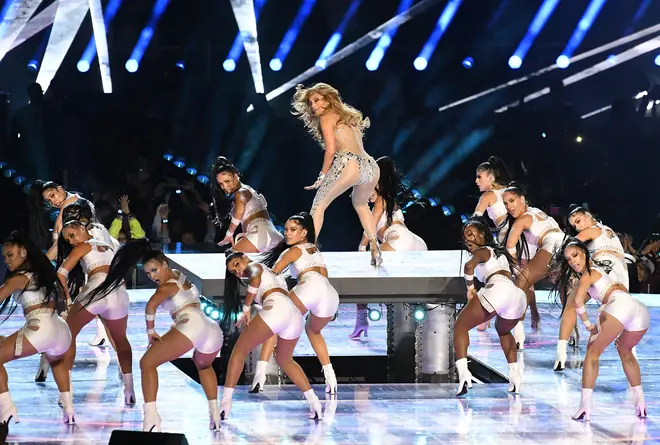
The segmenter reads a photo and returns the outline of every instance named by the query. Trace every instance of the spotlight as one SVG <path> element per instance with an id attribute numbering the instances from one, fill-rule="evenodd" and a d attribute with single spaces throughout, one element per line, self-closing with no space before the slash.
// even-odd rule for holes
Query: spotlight
<path id="1" fill-rule="evenodd" d="M 27 66 L 29 70 L 35 72 L 38 70 L 39 66 L 39 62 L 36 60 L 31 60 L 28 64 Z"/>
<path id="2" fill-rule="evenodd" d="M 475 60 L 471 57 L 466 57 L 463 61 L 462 63 L 463 67 L 467 68 L 468 69 L 472 68 L 474 61 Z"/>
<path id="3" fill-rule="evenodd" d="M 191 167 L 190 167 L 186 169 L 186 172 L 190 175 L 195 175 L 197 174 L 197 170 L 195 168 Z"/>
<path id="4" fill-rule="evenodd" d="M 371 308 L 369 311 L 369 319 L 372 321 L 378 321 L 381 319 L 382 315 L 381 311 L 378 309 Z"/>
<path id="5" fill-rule="evenodd" d="M 214 320 L 218 320 L 220 317 L 220 311 L 217 309 L 215 309 L 211 312 L 210 317 L 210 318 Z"/>
<path id="6" fill-rule="evenodd" d="M 88 61 L 84 60 L 80 60 L 77 64 L 77 68 L 79 71 L 84 73 L 89 71 L 90 67 L 90 63 Z"/>
<path id="7" fill-rule="evenodd" d="M 508 63 L 511 69 L 519 69 L 522 64 L 522 58 L 516 55 L 512 55 L 509 59 Z"/>
<path id="8" fill-rule="evenodd" d="M 428 61 L 422 57 L 417 57 L 414 61 L 413 66 L 414 64 L 415 69 L 419 71 L 425 70 L 428 64 Z"/>
<path id="9" fill-rule="evenodd" d="M 203 300 L 200 304 L 200 308 L 204 311 L 208 304 L 204 301 Z"/>
<path id="10" fill-rule="evenodd" d="M 660 54 L 659 54 L 655 57 L 654 61 L 655 65 L 660 66 Z"/>
<path id="11" fill-rule="evenodd" d="M 544 139 L 545 138 L 547 137 L 547 134 L 544 132 L 542 132 L 541 135 Z"/>
<path id="12" fill-rule="evenodd" d="M 272 71 L 280 71 L 282 68 L 282 61 L 278 58 L 274 58 L 270 60 L 269 65 Z"/>
<path id="13" fill-rule="evenodd" d="M 584 140 L 583 139 L 582 137 L 578 135 L 576 138 L 576 142 L 580 143 Z"/>
<path id="14" fill-rule="evenodd" d="M 607 59 L 611 64 L 615 64 L 617 63 L 617 59 L 616 55 L 612 54 L 610 55 L 609 55 Z"/>
<path id="15" fill-rule="evenodd" d="M 569 57 L 563 54 L 556 59 L 556 64 L 559 68 L 564 69 L 568 67 L 570 63 L 570 61 Z"/>
<path id="16" fill-rule="evenodd" d="M 429 204 L 433 207 L 437 206 L 439 203 L 439 199 L 433 198 L 428 198 Z"/>
<path id="17" fill-rule="evenodd" d="M 183 160 L 179 159 L 178 159 L 172 163 L 178 168 L 184 168 L 185 166 L 185 162 Z"/>
<path id="18" fill-rule="evenodd" d="M 174 155 L 170 154 L 166 153 L 167 154 L 163 154 L 163 159 L 165 159 L 167 161 L 172 161 L 174 157 L 172 156 Z"/>
<path id="19" fill-rule="evenodd" d="M 230 59 L 226 59 L 223 63 L 223 67 L 225 71 L 229 72 L 233 72 L 234 71 L 236 67 L 236 63 L 234 60 Z"/>
<path id="20" fill-rule="evenodd" d="M 463 224 L 467 223 L 469 219 L 469 217 L 467 215 L 463 214 L 461 214 L 461 220 Z"/>
<path id="21" fill-rule="evenodd" d="M 198 181 L 203 184 L 207 184 L 209 182 L 209 178 L 207 176 L 203 175 L 199 175 L 198 177 L 197 175 L 197 181 Z"/>
<path id="22" fill-rule="evenodd" d="M 411 192 L 414 198 L 416 199 L 420 199 L 422 196 L 421 192 L 420 192 L 416 189 L 412 189 Z"/>
<path id="23" fill-rule="evenodd" d="M 4 170 L 4 176 L 8 178 L 12 177 L 16 172 L 14 169 L 9 168 Z"/>
<path id="24" fill-rule="evenodd" d="M 20 185 L 25 181 L 25 177 L 18 175 L 19 176 L 15 176 L 13 181 L 16 185 Z"/>
<path id="25" fill-rule="evenodd" d="M 5 162 L 0 162 L 0 169 L 2 169 L 7 166 L 7 163 Z"/>
<path id="26" fill-rule="evenodd" d="M 177 194 L 181 194 L 182 192 L 182 190 L 180 189 L 176 189 L 175 192 Z"/>
<path id="27" fill-rule="evenodd" d="M 204 310 L 204 312 L 206 315 L 210 315 L 213 310 L 214 309 L 212 305 L 208 304 Z"/>
<path id="28" fill-rule="evenodd" d="M 443 205 L 442 208 L 443 213 L 445 216 L 449 216 L 453 214 L 455 210 L 453 206 L 451 205 Z"/>
<path id="29" fill-rule="evenodd" d="M 413 316 L 416 321 L 422 321 L 425 319 L 426 313 L 426 308 L 422 305 L 415 305 L 413 311 Z"/>
<path id="30" fill-rule="evenodd" d="M 138 69 L 138 61 L 134 59 L 130 59 L 126 62 L 125 66 L 126 70 L 131 73 L 135 73 Z"/>
<path id="31" fill-rule="evenodd" d="M 635 99 L 640 99 L 645 96 L 648 95 L 648 91 L 645 90 L 640 92 L 635 96 Z"/>
<path id="32" fill-rule="evenodd" d="M 183 70 L 185 69 L 185 65 L 183 61 L 178 61 L 175 66 L 181 70 Z"/>
<path id="33" fill-rule="evenodd" d="M 367 69 L 372 72 L 377 70 L 380 62 L 378 60 L 371 58 L 369 58 L 365 64 Z"/>

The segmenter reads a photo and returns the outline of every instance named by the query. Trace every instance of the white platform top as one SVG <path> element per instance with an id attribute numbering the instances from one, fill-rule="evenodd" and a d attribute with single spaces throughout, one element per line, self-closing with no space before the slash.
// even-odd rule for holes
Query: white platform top
<path id="1" fill-rule="evenodd" d="M 322 252 L 328 268 L 330 281 L 337 290 L 343 302 L 354 302 L 356 298 L 372 296 L 388 296 L 389 300 L 380 298 L 379 302 L 388 302 L 399 301 L 399 297 L 413 297 L 417 302 L 446 301 L 449 297 L 464 300 L 463 265 L 469 255 L 458 250 L 448 251 L 405 252 L 383 252 L 383 265 L 378 269 L 370 265 L 370 254 L 366 252 Z M 204 296 L 222 296 L 224 288 L 225 266 L 225 255 L 220 253 L 200 254 L 166 254 L 172 265 L 182 271 L 198 286 Z M 430 297 L 420 300 L 421 296 Z"/>

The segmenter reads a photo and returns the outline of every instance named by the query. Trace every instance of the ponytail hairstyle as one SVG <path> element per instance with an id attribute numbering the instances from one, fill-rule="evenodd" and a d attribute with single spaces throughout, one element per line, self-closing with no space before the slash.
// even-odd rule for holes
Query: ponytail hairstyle
<path id="1" fill-rule="evenodd" d="M 51 241 L 50 226 L 46 214 L 46 207 L 44 203 L 43 194 L 46 190 L 57 188 L 61 185 L 53 181 L 47 181 L 37 180 L 31 185 L 27 201 L 31 224 L 30 231 L 30 236 L 35 243 L 43 249 L 50 245 Z"/>
<path id="2" fill-rule="evenodd" d="M 611 272 L 613 265 L 609 260 L 605 260 L 601 261 L 591 258 L 587 245 L 583 242 L 576 238 L 567 237 L 560 248 L 554 253 L 550 268 L 549 275 L 554 278 L 554 283 L 550 293 L 555 294 L 555 302 L 560 301 L 562 308 L 562 314 L 565 307 L 567 298 L 562 298 L 562 296 L 566 297 L 579 282 L 581 275 L 573 270 L 565 256 L 565 250 L 569 247 L 575 247 L 584 253 L 586 262 L 585 266 L 585 270 L 590 273 L 592 269 L 591 262 L 603 269 L 607 273 Z"/>
<path id="3" fill-rule="evenodd" d="M 215 225 L 218 227 L 222 226 L 224 221 L 228 218 L 231 205 L 226 194 L 219 186 L 217 182 L 217 175 L 224 172 L 240 175 L 239 170 L 223 156 L 218 156 L 213 163 L 211 167 L 211 179 L 210 177 L 212 203 L 210 207 L 210 215 Z"/>
<path id="4" fill-rule="evenodd" d="M 401 209 L 403 200 L 410 200 L 412 197 L 411 189 L 404 179 L 402 174 L 398 170 L 394 161 L 391 157 L 383 156 L 376 161 L 380 170 L 380 175 L 377 187 L 377 194 L 384 200 L 387 224 L 391 226 L 394 211 L 397 206 Z"/>
<path id="5" fill-rule="evenodd" d="M 525 237 L 522 233 L 516 246 L 516 253 L 518 260 L 519 260 L 525 257 L 529 257 L 529 247 Z M 504 192 L 512 193 L 517 196 L 527 198 L 527 193 L 523 185 L 515 181 L 510 183 L 504 190 Z M 508 226 L 507 232 L 503 241 L 503 245 L 505 248 L 510 235 L 511 229 L 515 220 L 508 212 L 507 217 L 497 229 L 498 231 L 504 229 Z"/>
<path id="6" fill-rule="evenodd" d="M 469 218 L 467 222 L 463 226 L 461 230 L 461 237 L 465 230 L 469 226 L 476 228 L 481 233 L 485 240 L 485 244 L 478 247 L 488 247 L 492 248 L 496 258 L 504 255 L 509 264 L 511 271 L 515 270 L 518 267 L 515 261 L 504 246 L 500 245 L 493 236 L 487 220 L 484 216 L 476 216 L 476 215 Z"/>
<path id="7" fill-rule="evenodd" d="M 566 232 L 569 236 L 574 237 L 578 235 L 578 231 L 569 223 L 571 216 L 576 215 L 580 215 L 589 216 L 595 220 L 597 220 L 595 216 L 592 212 L 585 208 L 581 206 L 575 205 L 577 204 L 572 204 L 569 208 L 569 213 L 566 218 Z"/>
<path id="8" fill-rule="evenodd" d="M 49 259 L 45 255 L 39 247 L 32 241 L 27 233 L 20 231 L 13 231 L 3 243 L 23 247 L 26 251 L 26 257 L 24 262 L 20 269 L 10 273 L 6 278 L 10 278 L 15 275 L 28 273 L 32 274 L 32 281 L 20 292 L 23 292 L 32 288 L 43 289 L 45 294 L 44 303 L 56 302 L 56 311 L 60 313 L 66 309 L 65 294 L 64 290 Z M 3 312 L 12 299 L 7 297 L 0 307 L 0 312 Z M 8 316 L 14 311 L 14 307 Z"/>
<path id="9" fill-rule="evenodd" d="M 74 220 L 87 223 L 96 223 L 97 221 L 94 207 L 90 201 L 84 198 L 80 198 L 73 203 L 61 210 L 63 223 L 65 222 Z"/>
<path id="10" fill-rule="evenodd" d="M 482 163 L 478 165 L 477 170 L 479 172 L 487 172 L 493 175 L 494 179 L 494 183 L 500 185 L 505 186 L 512 182 L 512 176 L 509 171 L 506 165 L 501 158 L 494 156 L 490 156 L 487 161 Z"/>
<path id="11" fill-rule="evenodd" d="M 67 280 L 69 292 L 72 301 L 79 294 L 80 290 L 85 284 L 85 275 L 82 269 L 80 262 L 78 262 L 69 273 Z M 63 236 L 59 236 L 57 243 L 57 250 L 56 269 L 62 266 L 67 257 L 72 253 L 73 246 L 66 241 Z M 77 220 L 69 220 L 63 224 L 62 231 L 66 227 L 83 227 L 87 230 L 87 225 Z"/>
<path id="12" fill-rule="evenodd" d="M 155 260 L 162 263 L 167 261 L 165 256 L 162 251 L 156 249 L 152 249 L 150 243 L 146 238 L 140 239 L 128 240 L 126 244 L 117 250 L 110 265 L 106 279 L 96 288 L 89 293 L 86 299 L 85 307 L 95 302 L 100 300 L 119 287 L 133 268 L 140 262 L 144 264 L 152 260 Z"/>
<path id="13" fill-rule="evenodd" d="M 241 280 L 229 271 L 227 265 L 234 259 L 243 257 L 245 253 L 228 250 L 225 252 L 226 258 L 226 272 L 224 284 L 225 284 L 223 299 L 223 310 L 222 327 L 226 330 L 230 327 L 232 316 L 238 317 L 241 300 L 239 289 L 239 285 L 243 284 Z"/>
<path id="14" fill-rule="evenodd" d="M 307 230 L 307 234 L 306 238 L 308 243 L 316 244 L 316 235 L 313 218 L 308 212 L 302 212 L 292 216 L 288 220 L 297 222 L 302 228 Z M 258 262 L 272 269 L 282 253 L 292 246 L 287 245 L 286 240 L 282 239 L 271 251 L 259 255 Z"/>

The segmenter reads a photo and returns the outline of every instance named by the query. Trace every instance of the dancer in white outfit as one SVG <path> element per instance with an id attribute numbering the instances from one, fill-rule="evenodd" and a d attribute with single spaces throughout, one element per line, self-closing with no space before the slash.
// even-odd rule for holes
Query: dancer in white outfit
<path id="1" fill-rule="evenodd" d="M 135 403 L 132 371 L 132 350 L 126 335 L 129 301 L 127 292 L 123 284 L 103 298 L 90 299 L 90 293 L 105 280 L 114 255 L 113 247 L 103 242 L 94 239 L 84 224 L 74 220 L 65 222 L 58 243 L 57 274 L 67 292 L 67 300 L 75 300 L 70 309 L 66 320 L 72 335 L 72 344 L 63 361 L 57 366 L 66 366 L 67 370 L 72 371 L 76 353 L 76 338 L 82 328 L 98 315 L 102 317 L 114 341 L 120 366 L 123 372 L 125 403 L 130 406 Z M 69 390 L 61 401 L 69 423 L 75 422 L 71 393 Z M 88 277 L 86 285 L 84 281 L 85 273 Z"/>
<path id="2" fill-rule="evenodd" d="M 516 344 L 511 332 L 526 309 L 526 298 L 524 292 L 514 284 L 511 271 L 512 257 L 507 254 L 506 250 L 493 239 L 488 225 L 484 217 L 472 217 L 462 229 L 463 242 L 472 255 L 463 268 L 468 290 L 468 303 L 460 312 L 454 327 L 454 345 L 459 382 L 457 395 L 464 395 L 472 385 L 472 376 L 468 368 L 467 357 L 469 342 L 469 330 L 497 316 L 495 326 L 499 336 L 501 346 L 509 365 L 510 392 L 519 393 L 522 385 L 522 373 L 518 368 Z M 483 284 L 482 288 L 476 293 L 474 282 L 475 278 Z"/>
<path id="3" fill-rule="evenodd" d="M 266 198 L 248 185 L 241 182 L 238 169 L 225 158 L 221 156 L 216 159 L 212 167 L 212 174 L 214 181 L 212 188 L 214 219 L 216 225 L 220 225 L 227 215 L 231 218 L 229 226 L 223 239 L 217 245 L 232 245 L 232 250 L 249 253 L 258 253 L 272 250 L 283 238 L 273 224 L 268 213 Z M 234 233 L 240 224 L 243 232 L 234 239 Z M 229 210 L 229 199 L 234 199 Z"/>
<path id="4" fill-rule="evenodd" d="M 238 290 L 239 279 L 249 282 L 241 316 L 235 326 L 245 326 L 233 348 L 227 367 L 225 382 L 220 407 L 222 420 L 227 420 L 231 408 L 233 393 L 243 369 L 245 359 L 250 351 L 276 334 L 278 338 L 275 359 L 280 367 L 303 393 L 310 407 L 310 418 L 320 420 L 322 416 L 322 405 L 313 391 L 303 370 L 293 359 L 293 352 L 303 329 L 302 314 L 308 310 L 295 294 L 289 294 L 284 278 L 274 273 L 266 266 L 252 262 L 244 253 L 232 252 L 227 256 L 224 298 L 224 323 L 228 323 L 232 315 L 237 312 L 241 302 Z M 261 304 L 262 308 L 252 319 L 250 312 L 252 303 Z"/>
<path id="5" fill-rule="evenodd" d="M 613 230 L 597 221 L 587 209 L 580 207 L 576 207 L 569 213 L 568 221 L 578 239 L 586 244 L 593 259 L 611 264 L 608 274 L 613 280 L 621 284 L 628 290 L 629 286 L 629 278 L 622 245 L 617 235 Z M 576 326 L 577 316 L 573 307 L 575 286 L 568 295 L 561 294 L 562 299 L 567 300 L 562 302 L 563 309 L 560 326 L 559 337 L 557 344 L 557 356 L 553 367 L 554 371 L 563 371 L 567 357 L 567 348 L 571 331 L 575 330 L 574 343 L 579 344 L 579 331 Z"/>
<path id="6" fill-rule="evenodd" d="M 574 302 L 575 311 L 591 334 L 586 352 L 582 374 L 582 394 L 580 407 L 572 418 L 576 420 L 590 420 L 592 404 L 592 396 L 599 370 L 599 357 L 608 346 L 616 340 L 616 347 L 622 362 L 623 368 L 632 390 L 637 417 L 646 417 L 646 407 L 641 382 L 640 368 L 632 350 L 644 336 L 650 326 L 650 318 L 648 310 L 645 305 L 631 295 L 623 285 L 613 280 L 606 271 L 611 267 L 611 263 L 592 258 L 586 245 L 578 239 L 568 239 L 556 256 L 555 265 L 559 270 L 558 284 L 566 290 L 575 279 L 579 280 Z M 591 323 L 584 305 L 590 297 L 601 303 L 596 320 L 596 324 Z"/>
<path id="7" fill-rule="evenodd" d="M 193 360 L 198 371 L 201 384 L 208 401 L 211 431 L 220 429 L 220 413 L 217 398 L 217 377 L 212 365 L 223 344 L 223 334 L 218 323 L 207 317 L 200 308 L 199 291 L 181 272 L 170 268 L 168 261 L 161 251 L 151 249 L 149 242 L 145 239 L 129 241 L 117 251 L 104 282 L 93 290 L 89 296 L 91 302 L 106 297 L 122 286 L 123 277 L 140 262 L 147 277 L 159 286 L 147 303 L 145 309 L 146 329 L 150 346 L 140 361 L 144 402 L 143 431 L 161 432 L 161 419 L 157 411 L 156 404 L 158 381 L 157 367 L 164 363 L 171 361 L 194 349 Z M 161 337 L 155 330 L 156 309 L 161 305 L 169 312 L 175 325 Z"/>
<path id="8" fill-rule="evenodd" d="M 289 218 L 285 225 L 284 240 L 272 251 L 259 261 L 272 269 L 275 274 L 280 274 L 288 268 L 292 276 L 298 280 L 296 285 L 289 293 L 295 301 L 297 297 L 310 314 L 305 325 L 305 331 L 321 364 L 326 383 L 326 393 L 335 394 L 337 389 L 337 380 L 330 359 L 326 343 L 321 331 L 333 318 L 339 306 L 339 295 L 329 281 L 327 268 L 320 251 L 315 244 L 316 240 L 313 219 L 309 213 L 303 212 Z M 266 369 L 278 338 L 274 336 L 263 344 L 250 392 L 262 391 L 266 380 Z"/>
<path id="9" fill-rule="evenodd" d="M 16 332 L 0 339 L 0 423 L 6 423 L 13 418 L 14 422 L 18 422 L 17 409 L 12 400 L 8 387 L 8 376 L 3 365 L 15 359 L 43 353 L 54 367 L 54 375 L 60 392 L 64 394 L 68 389 L 69 376 L 66 368 L 55 366 L 63 360 L 63 355 L 71 346 L 71 334 L 65 321 L 58 315 L 58 311 L 62 311 L 66 308 L 65 292 L 61 285 L 49 260 L 26 234 L 14 230 L 4 242 L 2 251 L 5 263 L 8 269 L 8 277 L 0 288 L 0 301 L 2 305 L 0 311 L 5 309 L 11 298 L 22 308 L 26 321 L 25 325 Z"/>

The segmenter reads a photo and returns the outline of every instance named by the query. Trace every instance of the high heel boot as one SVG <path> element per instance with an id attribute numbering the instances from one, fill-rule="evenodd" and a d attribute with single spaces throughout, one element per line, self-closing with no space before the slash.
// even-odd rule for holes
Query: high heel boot
<path id="1" fill-rule="evenodd" d="M 467 393 L 468 389 L 472 389 L 472 375 L 468 369 L 468 365 L 467 358 L 462 358 L 457 360 L 455 364 L 458 372 L 459 382 L 458 389 L 456 393 L 457 396 L 461 396 Z"/>
<path id="2" fill-rule="evenodd" d="M 631 388 L 633 396 L 635 407 L 636 412 L 636 416 L 644 419 L 647 415 L 645 400 L 643 390 L 641 385 Z"/>
<path id="3" fill-rule="evenodd" d="M 231 410 L 234 388 L 229 388 L 225 387 L 223 390 L 222 396 L 220 404 L 220 416 L 221 420 L 228 420 L 230 410 Z"/>
<path id="4" fill-rule="evenodd" d="M 125 405 L 131 406 L 135 404 L 136 398 L 134 390 L 133 377 L 132 373 L 123 374 Z"/>
<path id="5" fill-rule="evenodd" d="M 368 318 L 368 309 L 356 309 L 356 319 L 354 331 L 348 336 L 350 339 L 359 340 L 362 333 L 364 333 L 364 337 L 368 337 L 368 329 L 369 325 Z"/>
<path id="6" fill-rule="evenodd" d="M 144 403 L 143 410 L 144 413 L 143 418 L 143 432 L 161 432 L 161 422 L 162 420 L 157 411 L 155 400 L 154 402 L 148 402 Z"/>
<path id="7" fill-rule="evenodd" d="M 513 335 L 516 342 L 517 349 L 519 350 L 523 350 L 524 348 L 525 336 L 524 329 L 524 325 L 523 321 L 520 321 L 514 326 L 513 331 Z"/>
<path id="8" fill-rule="evenodd" d="M 210 418 L 209 425 L 209 430 L 220 430 L 221 426 L 220 410 L 217 399 L 209 400 L 208 399 L 209 417 Z"/>
<path id="9" fill-rule="evenodd" d="M 19 423 L 19 421 L 17 413 L 17 409 L 11 398 L 9 391 L 0 394 L 0 423 L 7 423 L 8 425 L 10 419 L 14 419 L 14 423 Z"/>
<path id="10" fill-rule="evenodd" d="M 556 359 L 552 369 L 556 372 L 564 371 L 565 365 L 567 358 L 567 350 L 568 340 L 558 340 L 557 344 L 556 353 Z"/>
<path id="11" fill-rule="evenodd" d="M 580 407 L 577 411 L 572 417 L 573 420 L 579 420 L 590 421 L 590 417 L 592 402 L 592 397 L 593 389 L 583 388 L 582 391 Z"/>
<path id="12" fill-rule="evenodd" d="M 268 361 L 261 361 L 261 360 L 257 362 L 255 373 L 249 393 L 257 393 L 264 390 L 264 386 L 267 378 L 267 373 Z"/>
<path id="13" fill-rule="evenodd" d="M 325 392 L 331 394 L 336 394 L 337 390 L 337 381 L 335 373 L 332 364 L 327 364 L 322 367 L 322 371 L 324 375 L 326 385 Z"/>
<path id="14" fill-rule="evenodd" d="M 383 263 L 381 250 L 376 235 L 371 235 L 369 239 L 371 258 L 371 265 L 375 267 L 380 267 Z"/>
<path id="15" fill-rule="evenodd" d="M 95 336 L 89 343 L 90 346 L 105 347 L 109 342 L 107 337 L 107 333 L 104 325 L 99 317 L 96 317 L 96 325 L 97 331 Z"/>
<path id="16" fill-rule="evenodd" d="M 39 366 L 38 371 L 35 377 L 35 382 L 45 382 L 47 379 L 48 372 L 50 368 L 50 365 L 45 354 L 41 353 L 40 362 Z"/>
<path id="17" fill-rule="evenodd" d="M 75 424 L 75 416 L 72 398 L 72 394 L 69 390 L 68 392 L 60 392 L 60 399 L 62 404 L 63 414 L 63 419 L 64 423 L 66 423 L 70 425 Z"/>
<path id="18" fill-rule="evenodd" d="M 306 391 L 303 393 L 309 405 L 310 411 L 309 418 L 315 420 L 322 420 L 323 415 L 322 412 L 322 406 L 318 398 L 311 388 L 310 390 Z"/>
<path id="19" fill-rule="evenodd" d="M 520 370 L 517 362 L 507 364 L 509 367 L 509 380 L 510 382 L 508 388 L 508 392 L 518 394 L 520 393 L 523 381 L 522 374 Z"/>

